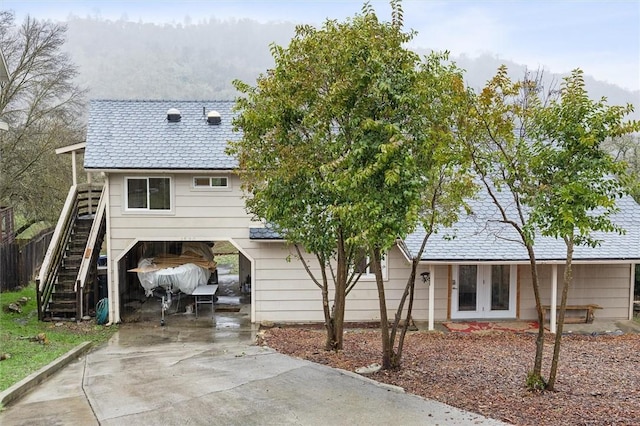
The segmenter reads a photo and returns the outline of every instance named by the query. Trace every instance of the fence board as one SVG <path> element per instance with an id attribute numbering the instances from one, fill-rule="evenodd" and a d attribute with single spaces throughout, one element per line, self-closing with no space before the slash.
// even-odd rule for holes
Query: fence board
<path id="1" fill-rule="evenodd" d="M 53 234 L 53 230 L 45 230 L 26 242 L 22 240 L 18 240 L 12 243 L 7 243 L 0 245 L 0 292 L 13 290 L 21 286 L 26 286 L 31 281 L 35 279 L 36 273 L 42 264 L 43 259 Z"/>
<path id="2" fill-rule="evenodd" d="M 0 291 L 2 292 L 14 289 L 20 285 L 20 275 L 19 270 L 20 250 L 19 245 L 15 242 L 0 244 Z"/>

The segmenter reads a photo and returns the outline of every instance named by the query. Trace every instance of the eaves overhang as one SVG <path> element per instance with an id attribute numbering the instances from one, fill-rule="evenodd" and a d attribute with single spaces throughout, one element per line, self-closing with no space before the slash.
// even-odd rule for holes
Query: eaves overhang
<path id="1" fill-rule="evenodd" d="M 172 173 L 177 174 L 185 174 L 197 172 L 206 172 L 217 173 L 224 172 L 233 173 L 237 169 L 231 168 L 178 168 L 138 168 L 140 167 L 132 168 L 97 168 L 85 167 L 85 170 L 89 170 L 93 172 L 114 173 L 130 173 L 134 172 L 147 173 L 151 172 L 156 173 L 168 174 Z"/>
<path id="2" fill-rule="evenodd" d="M 418 263 L 425 265 L 432 265 L 441 264 L 452 265 L 475 264 L 490 264 L 495 265 L 516 264 L 529 265 L 531 260 L 527 259 L 447 259 L 423 259 Z M 573 259 L 571 264 L 631 264 L 640 263 L 640 258 L 616 258 L 592 259 L 585 258 L 581 259 Z M 567 259 L 537 259 L 535 264 L 542 265 L 565 265 Z"/>

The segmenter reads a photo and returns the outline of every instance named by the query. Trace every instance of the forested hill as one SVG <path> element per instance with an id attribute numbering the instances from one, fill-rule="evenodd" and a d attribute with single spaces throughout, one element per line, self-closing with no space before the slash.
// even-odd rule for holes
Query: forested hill
<path id="1" fill-rule="evenodd" d="M 294 34 L 294 24 L 288 23 L 263 24 L 248 20 L 221 21 L 213 20 L 191 25 L 162 25 L 71 17 L 67 23 L 68 27 L 66 48 L 80 71 L 79 84 L 90 89 L 90 98 L 155 99 L 233 99 L 236 94 L 231 81 L 238 79 L 247 82 L 254 82 L 257 76 L 272 66 L 273 62 L 269 47 L 272 42 L 285 46 Z"/>
<path id="2" fill-rule="evenodd" d="M 236 94 L 231 82 L 236 78 L 253 85 L 257 76 L 272 66 L 273 62 L 269 47 L 272 42 L 285 47 L 294 34 L 295 24 L 288 22 L 259 23 L 250 19 L 226 20 L 207 19 L 175 25 L 127 22 L 126 18 L 116 21 L 90 17 L 82 18 L 72 16 L 67 19 L 68 31 L 66 48 L 80 71 L 79 83 L 90 90 L 89 98 L 156 99 L 233 99 Z M 500 63 L 507 63 L 513 78 L 521 78 L 526 67 L 487 54 L 478 58 L 452 57 L 465 70 L 468 84 L 477 89 L 494 75 Z M 588 89 L 592 98 L 606 96 L 611 104 L 633 103 L 640 110 L 640 91 L 631 92 L 611 84 L 595 81 L 585 69 Z M 561 76 L 546 71 L 546 80 L 560 81 Z M 426 45 L 419 53 L 429 52 Z"/>

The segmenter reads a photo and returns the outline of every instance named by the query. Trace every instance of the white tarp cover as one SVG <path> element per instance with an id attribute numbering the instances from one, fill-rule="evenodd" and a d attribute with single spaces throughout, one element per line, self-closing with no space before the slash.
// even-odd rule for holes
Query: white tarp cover
<path id="1" fill-rule="evenodd" d="M 137 272 L 138 278 L 144 289 L 147 296 L 152 296 L 154 288 L 161 287 L 167 290 L 174 293 L 178 291 L 188 294 L 192 294 L 196 287 L 207 284 L 211 274 L 209 270 L 191 263 L 187 263 L 176 267 L 159 269 L 147 272 Z M 144 258 L 139 261 L 138 266 L 139 269 L 151 268 L 153 265 L 152 259 Z"/>

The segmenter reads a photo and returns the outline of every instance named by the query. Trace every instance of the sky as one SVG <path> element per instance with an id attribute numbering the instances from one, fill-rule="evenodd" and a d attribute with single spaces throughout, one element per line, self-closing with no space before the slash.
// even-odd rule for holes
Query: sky
<path id="1" fill-rule="evenodd" d="M 640 90 L 640 0 L 583 1 L 573 0 L 454 0 L 446 1 L 424 0 L 403 0 L 405 28 L 416 30 L 417 35 L 412 42 L 413 46 L 449 51 L 455 56 L 463 54 L 472 57 L 488 54 L 536 69 L 542 67 L 554 73 L 566 73 L 577 67 L 597 79 L 631 90 Z M 14 10 L 19 21 L 28 14 L 36 18 L 63 21 L 71 15 L 82 17 L 92 16 L 112 20 L 124 19 L 134 21 L 181 24 L 212 18 L 221 19 L 253 19 L 261 22 L 282 21 L 320 25 L 326 18 L 343 20 L 361 11 L 364 0 L 326 0 L 314 1 L 292 0 L 273 1 L 243 0 L 101 0 L 0 0 L 0 10 Z M 380 19 L 390 20 L 390 7 L 387 1 L 372 0 L 371 3 Z"/>

